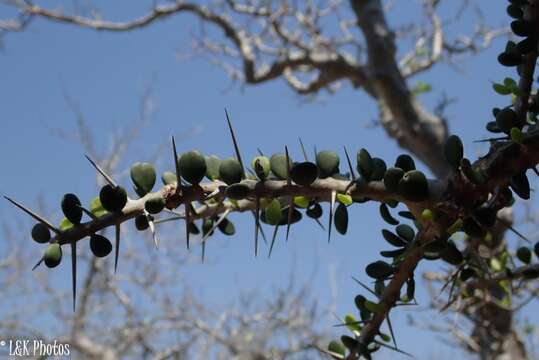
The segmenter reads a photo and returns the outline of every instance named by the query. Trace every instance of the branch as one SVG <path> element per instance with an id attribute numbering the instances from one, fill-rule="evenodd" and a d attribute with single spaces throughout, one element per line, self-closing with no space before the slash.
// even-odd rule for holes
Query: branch
<path id="1" fill-rule="evenodd" d="M 256 69 L 256 60 L 255 47 L 262 43 L 261 39 L 237 27 L 228 17 L 209 10 L 201 5 L 180 1 L 168 6 L 160 5 L 156 6 L 148 13 L 136 19 L 126 22 L 113 22 L 73 15 L 69 15 L 37 6 L 23 1 L 17 3 L 20 11 L 27 15 L 42 17 L 53 21 L 71 24 L 100 31 L 122 32 L 142 28 L 172 15 L 182 13 L 190 13 L 195 15 L 199 18 L 220 28 L 228 39 L 232 41 L 238 51 L 242 64 L 244 79 L 248 84 L 257 84 L 276 79 L 282 76 L 286 70 L 295 69 L 305 66 L 320 70 L 324 81 L 317 86 L 311 86 L 309 91 L 302 85 L 303 93 L 308 93 L 316 92 L 328 84 L 347 77 L 357 86 L 362 85 L 361 70 L 350 58 L 329 50 L 317 50 L 310 48 L 303 51 L 287 51 L 285 56 L 281 56 L 270 64 Z M 271 24 L 280 36 L 282 40 L 293 43 L 297 42 L 280 26 L 276 17 L 271 13 Z M 241 13 L 248 13 L 252 15 L 269 17 L 266 11 L 255 12 L 239 5 L 233 5 L 232 9 Z"/>
<path id="2" fill-rule="evenodd" d="M 439 177 L 444 177 L 448 174 L 450 169 L 444 160 L 443 145 L 447 136 L 447 125 L 444 120 L 428 113 L 413 96 L 409 90 L 395 58 L 396 50 L 393 34 L 388 25 L 385 18 L 382 2 L 378 0 L 355 1 L 351 0 L 351 5 L 357 17 L 358 23 L 366 39 L 368 52 L 368 81 L 374 89 L 381 111 L 381 120 L 382 124 L 390 136 L 396 139 L 401 147 L 407 149 L 419 157 Z"/>
<path id="3" fill-rule="evenodd" d="M 298 196 L 304 196 L 328 202 L 332 192 L 347 193 L 356 199 L 367 198 L 380 201 L 392 199 L 407 202 L 400 195 L 387 191 L 382 182 L 373 182 L 359 185 L 355 184 L 350 187 L 350 181 L 327 178 L 317 180 L 310 186 L 306 187 L 295 185 L 287 185 L 287 181 L 280 181 L 268 180 L 262 183 L 250 180 L 241 182 L 249 187 L 249 193 L 246 199 L 237 201 L 237 205 L 231 202 L 220 201 L 215 204 L 206 204 L 195 210 L 197 214 L 192 214 L 193 219 L 204 218 L 222 213 L 226 211 L 241 212 L 255 210 L 255 197 L 272 198 Z M 175 184 L 165 186 L 156 192 L 148 194 L 142 198 L 135 200 L 130 199 L 126 205 L 120 213 L 108 213 L 96 219 L 79 225 L 63 232 L 51 239 L 51 242 L 57 242 L 62 245 L 83 239 L 109 226 L 122 223 L 144 213 L 145 202 L 159 193 L 164 197 L 167 209 L 174 209 L 186 202 L 191 202 L 195 201 L 204 202 L 209 195 L 219 190 L 221 200 L 223 200 L 226 184 L 219 181 L 215 181 L 207 183 L 203 183 L 198 186 L 181 186 L 181 189 L 177 189 Z M 415 210 L 417 216 L 421 208 L 427 207 L 429 203 L 410 203 L 410 208 Z M 436 193 L 440 191 L 438 181 L 431 181 L 430 188 Z"/>

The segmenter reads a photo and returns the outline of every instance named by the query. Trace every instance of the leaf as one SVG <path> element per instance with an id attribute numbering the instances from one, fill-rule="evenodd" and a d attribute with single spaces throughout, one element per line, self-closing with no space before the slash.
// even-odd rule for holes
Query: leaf
<path id="1" fill-rule="evenodd" d="M 361 330 L 358 320 L 351 314 L 347 314 L 344 318 L 344 322 L 348 329 L 356 335 L 359 335 L 359 333 Z"/>
<path id="2" fill-rule="evenodd" d="M 385 342 L 389 342 L 391 341 L 391 337 L 387 334 L 380 332 L 379 334 L 383 341 Z"/>
<path id="3" fill-rule="evenodd" d="M 390 231 L 386 229 L 382 229 L 382 234 L 385 240 L 390 244 L 396 247 L 403 247 L 407 246 L 407 241 L 406 241 L 400 237 Z"/>
<path id="4" fill-rule="evenodd" d="M 344 359 L 345 353 L 345 348 L 341 342 L 333 340 L 329 343 L 328 347 L 328 351 L 331 356 L 335 359 Z"/>
<path id="5" fill-rule="evenodd" d="M 491 258 L 490 262 L 490 266 L 493 271 L 498 272 L 502 271 L 503 268 L 501 263 L 500 262 L 497 258 Z"/>
<path id="6" fill-rule="evenodd" d="M 334 221 L 336 230 L 341 234 L 344 235 L 346 234 L 348 226 L 348 212 L 346 206 L 341 203 L 336 208 L 334 216 L 335 216 Z"/>
<path id="7" fill-rule="evenodd" d="M 398 225 L 399 223 L 399 221 L 392 216 L 386 204 L 385 203 L 381 203 L 379 209 L 380 214 L 383 220 L 387 222 L 388 224 L 393 225 Z"/>
<path id="8" fill-rule="evenodd" d="M 280 223 L 282 214 L 280 202 L 276 199 L 273 199 L 267 207 L 266 206 L 265 213 L 265 218 L 267 223 L 271 225 L 277 225 Z"/>
<path id="9" fill-rule="evenodd" d="M 308 198 L 304 196 L 298 196 L 294 197 L 294 204 L 300 208 L 306 208 L 308 207 L 310 202 L 309 198 Z"/>
<path id="10" fill-rule="evenodd" d="M 344 205 L 347 206 L 351 205 L 353 202 L 351 195 L 343 194 L 338 193 L 336 196 L 338 201 Z"/>
<path id="11" fill-rule="evenodd" d="M 101 203 L 99 196 L 97 196 L 91 201 L 90 206 L 90 211 L 94 216 L 99 217 L 103 216 L 103 215 L 107 214 L 107 210 L 104 209 Z"/>
<path id="12" fill-rule="evenodd" d="M 367 309 L 368 310 L 374 313 L 381 314 L 383 314 L 385 311 L 385 306 L 381 303 L 377 303 L 367 300 L 365 302 L 365 306 Z"/>
<path id="13" fill-rule="evenodd" d="M 414 86 L 412 89 L 412 93 L 415 95 L 419 95 L 420 94 L 429 92 L 432 90 L 432 86 L 430 84 L 420 81 L 418 81 Z"/>
<path id="14" fill-rule="evenodd" d="M 504 78 L 503 85 L 508 88 L 516 87 L 518 86 L 515 80 L 509 77 L 505 77 L 507 78 Z"/>
<path id="15" fill-rule="evenodd" d="M 493 85 L 492 86 L 495 92 L 501 95 L 507 95 L 511 94 L 511 89 L 501 84 L 497 83 L 493 83 Z"/>
<path id="16" fill-rule="evenodd" d="M 61 221 L 59 227 L 59 228 L 61 231 L 65 231 L 73 227 L 74 226 L 68 219 L 64 217 Z"/>

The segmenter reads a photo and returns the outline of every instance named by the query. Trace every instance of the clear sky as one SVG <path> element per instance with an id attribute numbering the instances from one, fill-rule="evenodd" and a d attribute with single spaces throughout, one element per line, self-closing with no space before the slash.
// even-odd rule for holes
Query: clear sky
<path id="1" fill-rule="evenodd" d="M 63 96 L 63 88 L 77 102 L 95 133 L 98 146 L 104 150 L 110 147 L 110 131 L 130 124 L 137 115 L 139 98 L 148 82 L 152 83 L 155 108 L 152 124 L 144 130 L 120 168 L 126 170 L 132 162 L 146 159 L 173 134 L 178 137 L 194 128 L 199 130 L 179 144 L 179 151 L 195 149 L 225 157 L 233 154 L 233 147 L 227 132 L 223 108 L 229 109 L 245 160 L 255 156 L 257 146 L 267 153 L 282 151 L 286 143 L 295 158 L 301 158 L 297 139 L 300 135 L 308 149 L 332 149 L 342 153 L 342 145 L 355 150 L 364 147 L 391 164 L 400 151 L 380 127 L 367 127 L 377 117 L 374 105 L 362 92 L 346 86 L 335 95 L 322 94 L 322 102 L 306 103 L 292 93 L 281 80 L 253 87 L 231 86 L 227 76 L 203 57 L 179 61 L 177 51 L 188 51 L 191 43 L 189 32 L 198 25 L 191 17 L 182 15 L 158 23 L 144 30 L 118 34 L 100 33 L 37 20 L 22 34 L 11 34 L 4 38 L 4 48 L 0 53 L 0 193 L 9 194 L 31 206 L 36 206 L 40 193 L 51 207 L 56 205 L 64 192 L 75 192 L 88 201 L 96 192 L 94 171 L 84 159 L 81 145 L 55 137 L 49 129 L 58 128 L 71 132 L 74 128 L 74 117 Z M 331 243 L 327 245 L 326 236 L 314 222 L 307 221 L 293 228 L 287 245 L 281 235 L 270 261 L 264 256 L 253 258 L 253 231 L 252 216 L 232 215 L 239 231 L 233 239 L 217 236 L 208 248 L 209 260 L 205 265 L 196 263 L 185 269 L 198 293 L 227 302 L 237 300 L 238 289 L 259 288 L 267 294 L 294 270 L 299 281 L 310 279 L 314 268 L 313 290 L 322 302 L 331 301 L 330 276 L 334 276 L 337 287 L 337 315 L 354 311 L 353 297 L 362 290 L 350 279 L 354 276 L 369 282 L 363 270 L 368 263 L 379 258 L 378 252 L 389 248 L 380 236 L 380 229 L 386 226 L 379 217 L 376 203 L 352 207 L 349 235 L 343 237 L 335 232 Z M 432 84 L 433 92 L 422 97 L 431 106 L 444 93 L 457 101 L 447 111 L 450 128 L 461 136 L 466 146 L 466 154 L 472 158 L 485 149 L 471 142 L 486 135 L 483 124 L 491 118 L 491 108 L 506 101 L 491 91 L 491 81 L 500 81 L 509 73 L 496 62 L 495 57 L 504 42 L 495 40 L 491 49 L 471 59 L 464 59 L 457 64 L 459 71 L 446 65 L 440 65 L 419 80 Z M 398 309 L 392 313 L 400 345 L 423 360 L 438 352 L 442 342 L 433 342 L 433 335 L 407 325 L 406 314 L 416 316 L 414 312 Z M 143 12 L 148 6 L 137 6 L 125 0 L 109 5 L 99 2 L 108 18 L 123 19 Z M 398 10 L 390 13 L 391 24 L 418 15 L 412 1 L 395 1 Z M 491 25 L 502 25 L 510 20 L 503 16 L 504 5 L 484 9 Z M 23 216 L 3 200 L 0 204 L 0 217 L 10 219 Z M 172 169 L 167 150 L 158 171 Z M 418 294 L 419 304 L 428 305 L 428 295 L 422 289 Z M 443 346 L 446 357 L 457 354 L 455 349 Z M 470 17 L 461 21 L 468 29 L 474 24 Z M 5 8 L 0 7 L 0 18 L 12 13 Z M 419 271 L 432 268 L 433 264 L 420 264 Z M 335 322 L 333 315 L 328 313 L 328 326 Z M 58 211 L 51 216 L 56 221 L 61 218 Z M 124 177 L 122 183 L 130 188 L 129 179 Z M 62 286 L 69 290 L 70 284 L 67 280 Z"/>

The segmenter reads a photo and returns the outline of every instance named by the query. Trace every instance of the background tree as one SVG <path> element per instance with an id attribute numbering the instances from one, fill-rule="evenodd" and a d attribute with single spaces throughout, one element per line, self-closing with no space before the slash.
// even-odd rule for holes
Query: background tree
<path id="1" fill-rule="evenodd" d="M 407 83 L 408 79 L 431 69 L 438 63 L 455 61 L 457 55 L 482 49 L 495 37 L 505 33 L 504 29 L 494 30 L 479 26 L 471 37 L 453 36 L 447 28 L 451 21 L 442 21 L 436 12 L 444 3 L 440 1 L 425 1 L 421 3 L 429 26 L 402 23 L 397 32 L 392 31 L 385 18 L 385 8 L 380 1 L 334 2 L 320 5 L 307 2 L 297 5 L 286 2 L 251 2 L 245 3 L 227 2 L 204 5 L 182 2 L 155 7 L 150 13 L 135 20 L 119 23 L 104 21 L 99 18 L 70 15 L 65 12 L 48 10 L 25 2 L 16 1 L 12 4 L 20 11 L 19 20 L 7 21 L 3 27 L 9 31 L 23 29 L 32 19 L 43 18 L 101 30 L 125 31 L 153 24 L 156 20 L 179 13 L 188 12 L 223 31 L 225 43 L 219 44 L 200 33 L 197 46 L 217 56 L 214 60 L 234 79 L 240 79 L 249 85 L 282 78 L 300 95 L 313 95 L 323 89 L 333 92 L 343 82 L 347 81 L 355 88 L 362 88 L 378 105 L 379 122 L 390 136 L 429 167 L 433 175 L 443 181 L 452 171 L 443 154 L 443 147 L 448 135 L 446 120 L 443 114 L 448 99 L 443 99 L 430 113 L 416 96 L 429 87 L 422 82 L 411 88 Z M 468 348 L 486 358 L 504 357 L 525 358 L 526 354 L 518 335 L 513 326 L 513 310 L 501 308 L 482 292 L 479 297 L 472 296 L 472 306 L 457 306 L 457 311 L 466 313 L 474 324 L 473 340 L 476 345 Z M 502 257 L 505 252 L 504 232 L 510 219 L 504 211 L 503 226 L 495 226 L 491 232 L 494 241 L 481 254 L 482 259 Z M 515 111 L 522 116 L 526 111 L 532 73 L 521 73 L 520 91 L 507 89 L 501 91 L 517 94 Z M 395 289 L 411 275 L 404 270 L 390 282 L 389 289 Z M 380 321 L 372 321 L 362 333 L 361 339 L 367 339 L 377 331 Z M 375 187 L 353 195 L 373 197 L 384 200 L 387 195 L 380 195 Z M 411 50 L 398 52 L 396 48 L 396 39 L 405 44 L 412 40 Z M 482 244 L 471 237 L 465 247 L 471 252 Z M 339 184 L 327 184 L 331 190 L 342 191 Z M 468 2 L 464 2 L 462 10 L 475 8 Z M 422 208 L 410 208 L 417 217 Z M 528 55 L 530 63 L 535 60 L 533 53 Z M 456 278 L 451 273 L 440 278 Z M 382 297 L 389 296 L 393 290 L 387 290 Z M 411 260 L 409 270 L 416 266 Z M 251 201 L 246 208 L 254 206 Z M 282 195 L 291 195 L 284 190 Z"/>
<path id="2" fill-rule="evenodd" d="M 238 303 L 229 306 L 199 299 L 181 274 L 189 264 L 189 256 L 174 244 L 172 234 L 161 234 L 160 252 L 153 251 L 154 244 L 135 234 L 136 230 L 122 229 L 123 239 L 137 238 L 137 242 L 128 242 L 122 253 L 121 277 L 112 271 L 113 257 L 103 259 L 92 255 L 89 251 L 82 251 L 78 257 L 79 280 L 78 303 L 75 313 L 71 307 L 58 306 L 72 301 L 72 294 L 64 288 L 57 288 L 56 279 L 38 271 L 28 273 L 28 263 L 41 256 L 35 248 L 31 252 L 18 240 L 27 237 L 19 232 L 26 224 L 4 221 L 4 247 L 11 249 L 0 265 L 0 282 L 3 301 L 0 323 L 0 338 L 5 339 L 39 339 L 47 343 L 58 342 L 71 344 L 72 357 L 90 359 L 146 358 L 151 359 L 207 359 L 211 354 L 219 359 L 311 358 L 319 353 L 318 348 L 325 346 L 327 335 L 318 322 L 323 320 L 323 311 L 310 292 L 308 284 L 297 284 L 292 271 L 288 282 L 270 298 L 258 301 L 257 288 L 238 294 Z M 88 122 L 70 97 L 65 96 L 76 117 L 76 131 L 70 132 L 54 129 L 55 133 L 66 141 L 71 137 L 80 142 L 86 154 L 98 160 L 102 168 L 116 174 L 117 166 L 136 140 L 140 131 L 150 124 L 153 112 L 151 91 L 148 87 L 140 101 L 140 114 L 119 137 L 114 137 L 113 148 L 109 154 L 99 154 Z M 51 212 L 40 199 L 40 213 Z M 50 321 L 50 316 L 55 319 L 53 326 L 45 327 L 40 324 Z M 103 185 L 103 179 L 98 175 L 96 183 Z M 159 147 L 153 157 L 159 159 Z M 103 231 L 103 235 L 110 236 L 109 231 Z"/>

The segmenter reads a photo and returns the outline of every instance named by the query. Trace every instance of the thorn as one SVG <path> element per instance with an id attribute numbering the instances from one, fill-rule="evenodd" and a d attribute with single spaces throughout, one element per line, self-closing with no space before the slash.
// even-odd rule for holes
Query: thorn
<path id="1" fill-rule="evenodd" d="M 260 229 L 260 198 L 258 197 L 256 198 L 255 213 L 255 258 L 258 254 L 258 229 Z"/>
<path id="2" fill-rule="evenodd" d="M 294 204 L 293 197 L 291 197 L 289 201 L 289 205 L 287 219 L 286 238 L 286 243 L 288 240 L 290 229 L 291 224 L 294 208 Z"/>
<path id="3" fill-rule="evenodd" d="M 291 185 L 290 170 L 290 159 L 287 146 L 285 145 L 286 164 L 287 168 L 287 186 L 289 186 Z"/>
<path id="4" fill-rule="evenodd" d="M 325 231 L 325 227 L 323 225 L 319 220 L 320 219 L 314 219 L 316 222 L 321 228 L 321 229 Z"/>
<path id="5" fill-rule="evenodd" d="M 145 214 L 148 221 L 149 226 L 156 249 L 160 248 L 159 247 L 159 240 L 156 231 L 154 221 L 150 220 L 149 215 L 145 210 Z"/>
<path id="6" fill-rule="evenodd" d="M 80 205 L 77 206 L 87 215 L 93 220 L 95 220 L 99 218 L 92 213 L 92 212 Z"/>
<path id="7" fill-rule="evenodd" d="M 77 266 L 76 257 L 76 241 L 72 241 L 71 244 L 71 250 L 72 270 L 72 285 L 73 305 L 73 312 L 75 312 L 76 296 L 76 270 Z"/>
<path id="8" fill-rule="evenodd" d="M 386 316 L 386 320 L 387 318 L 388 325 L 393 342 L 395 348 L 398 348 L 396 341 L 396 340 L 393 329 L 389 315 L 389 310 Z"/>
<path id="9" fill-rule="evenodd" d="M 478 140 L 474 140 L 473 143 L 477 143 L 486 142 L 502 140 L 509 140 L 509 137 L 501 137 L 497 138 L 490 138 Z"/>
<path id="10" fill-rule="evenodd" d="M 153 221 L 154 225 L 155 225 L 171 221 L 180 220 L 186 219 L 184 218 L 186 217 L 178 215 L 180 216 L 175 216 L 167 218 L 155 220 Z"/>
<path id="11" fill-rule="evenodd" d="M 5 195 L 3 195 L 4 198 L 28 214 L 36 220 L 42 223 L 47 226 L 50 230 L 57 234 L 61 234 L 61 231 L 55 227 L 48 221 L 28 208 L 12 199 Z"/>
<path id="12" fill-rule="evenodd" d="M 352 179 L 354 182 L 356 179 L 355 172 L 354 172 L 352 164 L 346 147 L 347 146 L 343 146 L 344 148 L 345 153 L 347 161 Z"/>
<path id="13" fill-rule="evenodd" d="M 348 193 L 349 189 L 354 185 L 356 184 L 356 181 L 352 180 L 347 184 L 347 186 L 345 188 L 344 192 L 347 193 Z"/>
<path id="14" fill-rule="evenodd" d="M 255 213 L 255 257 L 257 257 L 258 245 L 258 234 L 260 226 L 260 221 L 259 217 L 260 211 L 260 198 L 258 197 L 256 197 Z"/>
<path id="15" fill-rule="evenodd" d="M 301 148 L 304 158 L 306 162 L 310 160 L 308 160 L 308 156 L 307 154 L 303 143 L 300 137 L 298 137 Z"/>
<path id="16" fill-rule="evenodd" d="M 264 155 L 260 148 L 257 148 L 257 150 L 260 156 L 264 156 Z"/>
<path id="17" fill-rule="evenodd" d="M 333 214 L 336 197 L 336 191 L 333 190 L 331 193 L 330 209 L 329 216 L 328 235 L 328 244 L 330 241 L 331 235 L 331 231 L 333 219 Z"/>
<path id="18" fill-rule="evenodd" d="M 115 270 L 115 274 L 117 271 L 118 262 L 120 243 L 120 224 L 116 224 L 115 229 L 115 264 L 114 266 Z"/>
<path id="19" fill-rule="evenodd" d="M 451 305 L 455 303 L 459 297 L 457 296 L 456 295 L 453 299 L 449 299 L 447 304 L 443 306 L 440 310 L 440 313 L 443 312 L 448 309 Z"/>
<path id="20" fill-rule="evenodd" d="M 375 291 L 370 288 L 362 282 L 356 278 L 352 276 L 352 279 L 355 281 L 362 287 L 373 295 L 378 298 L 378 296 Z"/>
<path id="21" fill-rule="evenodd" d="M 247 171 L 250 175 L 256 176 L 256 173 L 252 170 L 248 168 Z"/>
<path id="22" fill-rule="evenodd" d="M 184 202 L 185 210 L 185 219 L 186 223 L 185 224 L 186 234 L 186 238 L 187 250 L 191 249 L 190 248 L 190 237 L 189 226 L 191 222 L 190 217 L 190 208 L 189 204 L 190 203 Z"/>
<path id="23" fill-rule="evenodd" d="M 267 245 L 267 239 L 265 233 L 263 229 L 264 228 L 260 226 L 259 229 L 260 233 L 262 236 L 262 238 L 265 244 Z M 251 211 L 251 212 L 255 218 L 256 220 L 256 215 L 254 210 Z"/>
<path id="24" fill-rule="evenodd" d="M 202 242 L 203 246 L 206 241 L 218 226 L 228 215 L 231 211 L 231 209 L 227 209 L 219 218 L 217 221 L 215 221 L 210 231 L 201 239 L 201 244 Z"/>
<path id="25" fill-rule="evenodd" d="M 206 243 L 204 242 L 202 242 L 202 249 L 201 258 L 201 262 L 204 263 L 205 259 L 205 253 Z"/>
<path id="26" fill-rule="evenodd" d="M 87 155 L 85 155 L 86 158 L 92 165 L 105 179 L 109 184 L 113 186 L 117 186 L 117 185 L 111 176 L 110 176 L 95 162 Z"/>
<path id="27" fill-rule="evenodd" d="M 32 268 L 31 270 L 33 271 L 38 267 L 39 267 L 44 260 L 43 256 Z"/>
<path id="28" fill-rule="evenodd" d="M 345 322 L 338 324 L 333 325 L 333 327 L 341 327 L 351 325 L 361 325 L 365 323 L 365 321 L 359 320 L 357 321 L 349 322 Z"/>
<path id="29" fill-rule="evenodd" d="M 531 241 L 526 237 L 514 228 L 510 223 L 505 220 L 501 218 L 497 217 L 497 220 L 505 226 L 522 239 L 529 243 L 531 243 Z"/>
<path id="30" fill-rule="evenodd" d="M 287 242 L 288 240 L 291 222 L 292 217 L 294 208 L 294 200 L 293 196 L 291 196 L 289 201 L 289 205 L 287 217 L 286 239 Z M 286 145 L 285 146 L 286 163 L 287 169 L 287 185 L 289 186 L 291 185 L 290 170 L 290 159 L 288 149 Z M 301 143 L 301 138 L 300 141 Z"/>
<path id="31" fill-rule="evenodd" d="M 446 288 L 449 284 L 450 283 L 455 280 L 459 273 L 463 267 L 461 266 L 454 272 L 444 284 L 441 288 L 439 294 L 434 298 L 437 299 L 442 295 L 442 294 Z"/>
<path id="32" fill-rule="evenodd" d="M 454 290 L 456 284 L 457 276 L 455 276 L 452 282 L 449 293 L 449 300 L 452 297 Z M 458 275 L 458 272 L 457 273 Z"/>
<path id="33" fill-rule="evenodd" d="M 274 228 L 274 233 L 273 231 L 272 239 L 268 255 L 268 258 L 272 257 L 271 256 L 272 251 L 274 244 L 276 238 L 277 232 L 279 225 L 276 225 Z"/>
<path id="34" fill-rule="evenodd" d="M 218 195 L 221 191 L 218 187 L 217 189 L 216 189 L 205 198 L 204 201 L 207 201 L 213 198 Z"/>
<path id="35" fill-rule="evenodd" d="M 410 354 L 404 351 L 390 345 L 388 345 L 382 342 L 375 340 L 374 341 L 375 343 L 379 345 L 387 348 L 400 353 L 402 354 L 413 358 L 413 355 Z"/>
<path id="36" fill-rule="evenodd" d="M 230 132 L 233 142 L 236 154 L 237 159 L 239 162 L 241 166 L 242 172 L 242 179 L 246 178 L 245 177 L 245 169 L 240 153 L 239 148 L 233 128 L 227 111 L 225 107 L 225 113 Z"/>
<path id="37" fill-rule="evenodd" d="M 176 192 L 180 192 L 177 190 L 181 188 L 181 176 L 179 167 L 177 150 L 174 136 L 171 136 L 173 152 L 173 156 L 175 164 L 176 177 L 177 183 Z"/>

